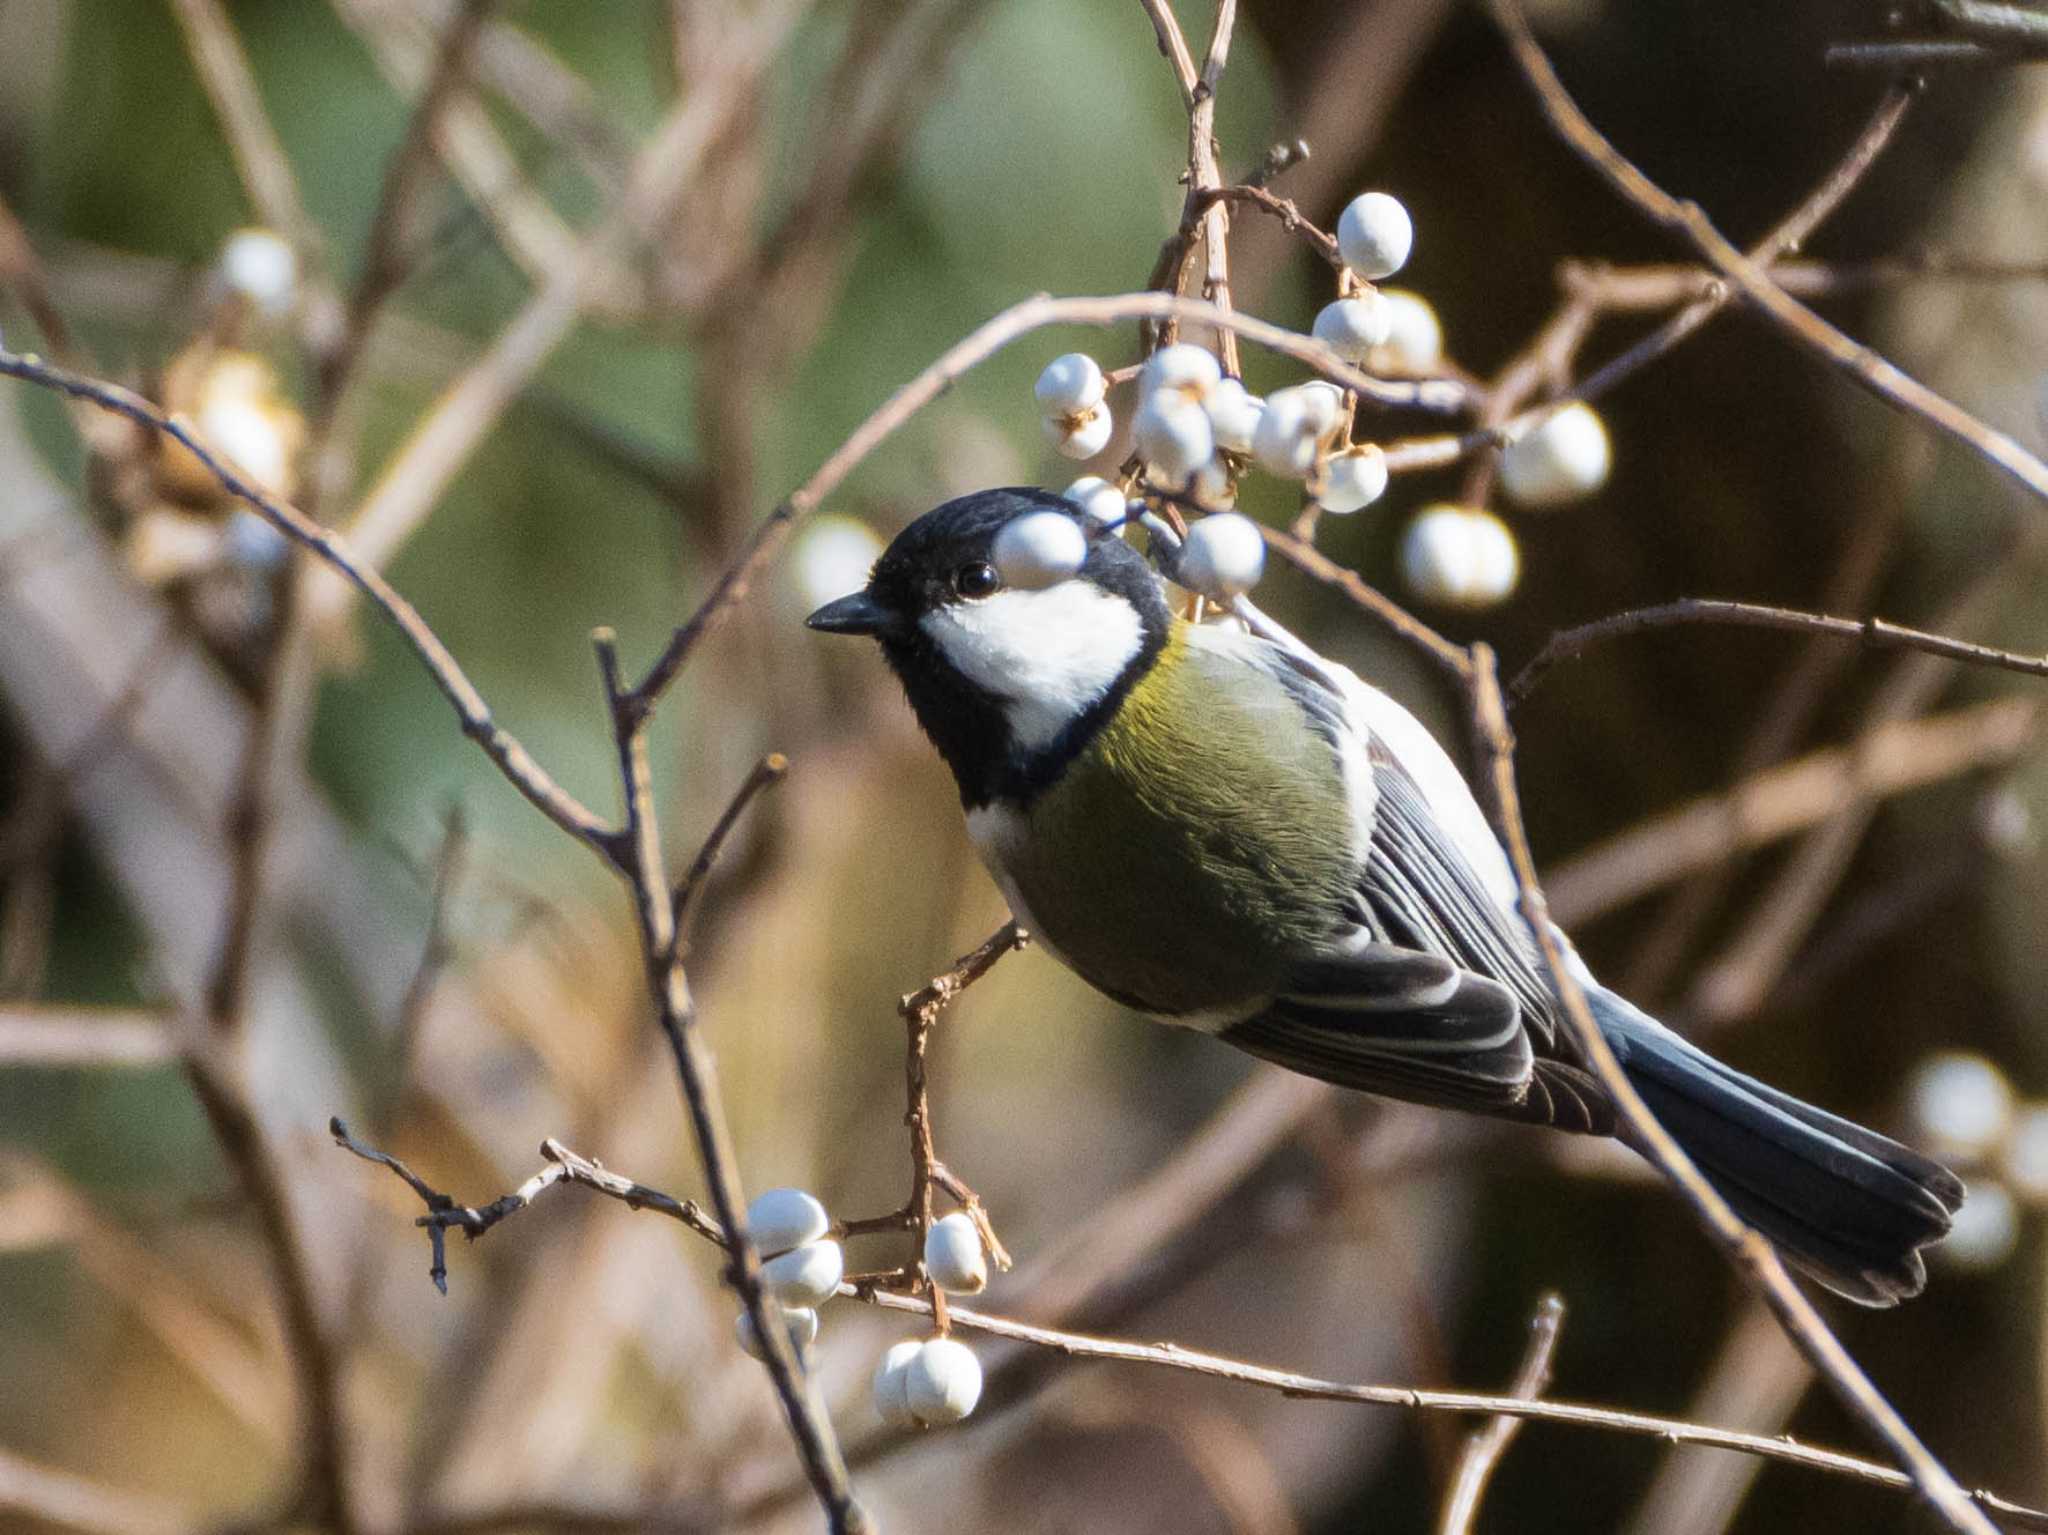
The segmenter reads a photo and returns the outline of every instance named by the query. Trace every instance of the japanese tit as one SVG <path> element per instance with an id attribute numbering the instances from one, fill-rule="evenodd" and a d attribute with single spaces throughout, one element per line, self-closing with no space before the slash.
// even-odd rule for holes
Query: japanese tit
<path id="1" fill-rule="evenodd" d="M 1162 1021 L 1203 1031 L 1266 1060 L 1348 1088 L 1587 1134 L 1627 1136 L 1608 1097 L 1578 1054 L 1517 899 L 1510 865 L 1461 774 L 1426 728 L 1393 699 L 1278 631 L 1185 622 L 1171 612 L 1159 577 L 1138 550 L 1058 497 L 1035 489 L 999 489 L 955 499 L 911 523 L 876 562 L 866 588 L 812 613 L 811 628 L 877 638 L 921 725 L 956 776 L 971 838 L 1022 926 L 1100 992 Z M 1564 945 L 1602 1031 L 1637 1091 L 1732 1206 L 1802 1271 L 1853 1302 L 1882 1307 L 1919 1292 L 1926 1279 L 1920 1248 L 1943 1237 L 1965 1191 L 1951 1171 L 1897 1143 L 1720 1065 L 1598 982 Z M 1066 571 L 1035 565 L 1006 581 L 997 540 L 1017 519 L 1049 512 L 1073 519 L 1085 539 Z"/>

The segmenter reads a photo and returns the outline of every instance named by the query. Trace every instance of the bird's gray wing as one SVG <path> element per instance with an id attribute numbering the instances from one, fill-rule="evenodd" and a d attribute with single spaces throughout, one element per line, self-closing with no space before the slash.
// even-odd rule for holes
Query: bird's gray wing
<path id="1" fill-rule="evenodd" d="M 1284 995 L 1224 1037 L 1258 1056 L 1342 1085 L 1415 1101 L 1510 1115 L 1568 1129 L 1603 1130 L 1613 1117 L 1594 1079 L 1574 1060 L 1560 1057 L 1557 1004 L 1532 943 L 1437 824 L 1421 789 L 1400 762 L 1350 721 L 1344 700 L 1312 671 L 1276 650 L 1274 669 L 1338 752 L 1368 752 L 1375 791 L 1372 826 L 1350 915 L 1355 928 L 1295 968 Z"/>

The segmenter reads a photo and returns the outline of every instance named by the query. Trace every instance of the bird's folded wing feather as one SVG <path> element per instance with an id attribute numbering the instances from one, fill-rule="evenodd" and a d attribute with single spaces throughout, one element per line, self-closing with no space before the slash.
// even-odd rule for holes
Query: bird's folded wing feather
<path id="1" fill-rule="evenodd" d="M 1512 914 L 1504 911 L 1432 814 L 1422 789 L 1386 746 L 1365 733 L 1327 679 L 1276 648 L 1272 665 L 1337 752 L 1369 752 L 1376 800 L 1352 914 L 1357 927 L 1299 965 L 1268 1010 L 1230 1031 L 1230 1042 L 1277 1063 L 1343 1085 L 1415 1101 L 1507 1113 L 1567 1128 L 1594 1129 L 1610 1117 L 1595 1082 L 1574 1062 L 1561 1058 L 1555 999 L 1528 937 Z"/>

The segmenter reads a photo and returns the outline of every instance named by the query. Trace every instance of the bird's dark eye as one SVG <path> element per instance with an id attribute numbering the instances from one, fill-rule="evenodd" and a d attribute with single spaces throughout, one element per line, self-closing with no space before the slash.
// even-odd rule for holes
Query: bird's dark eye
<path id="1" fill-rule="evenodd" d="M 973 562 L 961 566 L 955 573 L 953 583 L 956 592 L 963 598 L 977 599 L 989 596 L 999 588 L 1000 580 L 993 566 L 985 562 Z"/>

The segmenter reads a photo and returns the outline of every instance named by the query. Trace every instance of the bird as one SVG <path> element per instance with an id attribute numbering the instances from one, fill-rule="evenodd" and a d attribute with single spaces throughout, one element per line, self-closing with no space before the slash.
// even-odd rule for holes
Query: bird
<path id="1" fill-rule="evenodd" d="M 1630 1142 L 1632 1134 L 1578 1046 L 1518 898 L 1511 863 L 1461 772 L 1428 728 L 1392 697 L 1273 626 L 1189 621 L 1176 612 L 1161 576 L 1136 545 L 1058 494 L 1013 486 L 954 498 L 910 522 L 879 555 L 863 588 L 810 614 L 812 630 L 873 638 L 958 787 L 969 836 L 1020 927 L 1096 990 L 1144 1016 L 1204 1033 L 1277 1066 L 1381 1097 Z M 1599 982 L 1561 932 L 1558 943 L 1601 1033 L 1634 1090 L 1728 1204 L 1799 1272 L 1853 1303 L 1887 1307 L 1924 1289 L 1923 1248 L 1946 1235 L 1965 1188 L 1948 1168 L 1884 1135 L 1794 1098 L 1720 1063 Z M 1074 547 L 1066 563 L 1003 558 L 1028 518 Z"/>

